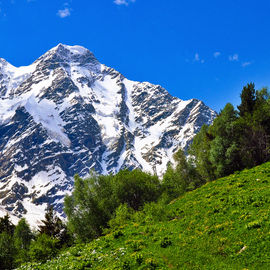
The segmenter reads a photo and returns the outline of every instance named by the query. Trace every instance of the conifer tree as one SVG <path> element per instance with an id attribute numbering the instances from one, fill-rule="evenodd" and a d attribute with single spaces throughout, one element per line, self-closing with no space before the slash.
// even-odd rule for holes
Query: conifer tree
<path id="1" fill-rule="evenodd" d="M 15 225 L 10 221 L 10 217 L 7 213 L 4 217 L 0 218 L 0 233 L 5 232 L 10 235 L 13 235 L 15 227 Z"/>
<path id="2" fill-rule="evenodd" d="M 13 269 L 14 267 L 14 261 L 15 253 L 14 244 L 12 236 L 5 231 L 4 230 L 1 234 L 0 232 L 0 269 Z"/>
<path id="3" fill-rule="evenodd" d="M 241 98 L 241 104 L 237 107 L 239 111 L 239 115 L 242 117 L 246 115 L 245 114 L 251 113 L 253 112 L 256 101 L 255 91 L 255 87 L 254 83 L 250 83 L 246 85 L 248 86 L 244 86 L 240 96 Z"/>
<path id="4" fill-rule="evenodd" d="M 45 214 L 45 220 L 42 220 L 43 225 L 39 225 L 39 230 L 40 234 L 45 234 L 51 237 L 58 238 L 60 237 L 61 232 L 64 228 L 63 224 L 60 218 L 58 217 L 53 209 L 53 206 L 49 206 Z"/>

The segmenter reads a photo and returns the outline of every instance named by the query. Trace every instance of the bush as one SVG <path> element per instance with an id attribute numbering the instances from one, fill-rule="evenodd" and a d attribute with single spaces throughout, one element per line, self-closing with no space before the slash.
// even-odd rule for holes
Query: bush
<path id="1" fill-rule="evenodd" d="M 160 202 L 158 203 L 151 202 L 144 205 L 143 212 L 145 216 L 145 221 L 148 222 L 152 223 L 154 222 L 165 221 L 169 219 L 170 213 L 166 210 L 165 205 Z"/>
<path id="2" fill-rule="evenodd" d="M 30 244 L 29 254 L 32 261 L 39 261 L 43 262 L 53 257 L 57 254 L 58 249 L 57 248 L 58 240 L 56 239 L 54 239 L 45 234 L 40 234 L 37 239 Z"/>
<path id="3" fill-rule="evenodd" d="M 116 228 L 122 226 L 126 224 L 131 220 L 132 220 L 134 214 L 134 210 L 131 208 L 126 205 L 128 204 L 122 204 L 116 209 L 115 214 L 115 216 L 109 221 L 109 225 L 111 229 Z"/>

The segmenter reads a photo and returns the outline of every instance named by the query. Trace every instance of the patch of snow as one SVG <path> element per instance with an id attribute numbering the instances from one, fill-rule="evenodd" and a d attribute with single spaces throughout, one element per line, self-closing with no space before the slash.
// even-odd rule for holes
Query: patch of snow
<path id="1" fill-rule="evenodd" d="M 36 123 L 41 123 L 44 128 L 46 128 L 51 139 L 61 142 L 64 145 L 69 146 L 71 143 L 67 136 L 63 131 L 63 127 L 65 124 L 59 115 L 59 114 L 58 110 L 56 110 L 54 102 L 51 101 L 46 99 L 43 99 L 39 102 L 38 103 L 34 96 L 31 96 L 27 101 L 25 105 L 26 110 L 31 114 L 34 119 Z"/>

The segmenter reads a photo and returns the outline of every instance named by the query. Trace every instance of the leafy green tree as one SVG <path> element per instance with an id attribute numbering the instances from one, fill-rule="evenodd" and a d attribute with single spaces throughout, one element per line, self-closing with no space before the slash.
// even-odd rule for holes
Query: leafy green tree
<path id="1" fill-rule="evenodd" d="M 138 169 L 131 171 L 127 170 L 123 170 L 116 174 L 113 179 L 113 189 L 114 195 L 118 201 L 122 204 L 126 203 L 127 205 L 135 210 L 139 210 L 145 203 L 155 201 L 158 199 L 161 193 L 161 188 L 159 180 L 157 176 L 153 176 Z"/>
<path id="2" fill-rule="evenodd" d="M 199 174 L 196 169 L 194 165 L 193 158 L 188 160 L 183 150 L 179 149 L 174 156 L 175 164 L 176 162 L 175 169 L 170 163 L 168 166 L 163 178 L 162 184 L 163 190 L 168 196 L 169 199 L 171 200 L 178 197 L 187 191 L 192 190 L 202 185 L 204 182 Z"/>
<path id="3" fill-rule="evenodd" d="M 100 235 L 102 231 L 102 227 L 105 226 L 110 217 L 109 212 L 113 210 L 113 206 L 117 207 L 115 200 L 109 200 L 112 196 L 112 192 L 108 193 L 108 189 L 110 189 L 112 176 L 97 176 L 93 174 L 90 177 L 84 180 L 77 175 L 75 177 L 73 194 L 70 196 L 66 196 L 64 202 L 64 210 L 68 218 L 68 228 L 78 240 L 85 241 L 92 239 Z M 104 187 L 104 190 L 98 194 L 97 191 L 101 191 L 101 187 Z M 108 201 L 108 204 L 106 208 L 105 202 Z"/>
<path id="4" fill-rule="evenodd" d="M 22 218 L 18 223 L 16 227 L 15 226 L 14 237 L 14 242 L 16 249 L 28 249 L 30 245 L 31 241 L 34 237 L 29 225 L 25 219 L 26 218 Z"/>
<path id="5" fill-rule="evenodd" d="M 24 262 L 28 261 L 28 252 L 31 241 L 34 237 L 29 226 L 29 225 L 24 218 L 22 218 L 17 225 L 14 232 L 14 246 L 16 250 L 16 260 L 17 264 L 20 264 Z"/>
<path id="6" fill-rule="evenodd" d="M 209 128 L 207 125 L 203 125 L 201 129 L 197 135 L 195 136 L 191 145 L 188 152 L 189 153 L 198 173 L 201 177 L 203 179 L 206 181 L 210 181 L 215 179 L 215 176 L 214 167 L 210 160 L 210 155 L 209 155 L 211 147 L 210 144 L 213 139 L 214 139 L 210 132 L 209 133 Z"/>
<path id="7" fill-rule="evenodd" d="M 83 242 L 98 236 L 102 233 L 103 228 L 107 226 L 108 221 L 112 218 L 117 207 L 121 204 L 126 204 L 135 210 L 137 210 L 144 205 L 144 203 L 157 200 L 161 192 L 159 180 L 156 176 L 152 176 L 139 170 L 130 171 L 125 170 L 113 175 L 109 175 L 105 176 L 92 173 L 90 177 L 84 180 L 77 175 L 75 176 L 74 189 L 71 196 L 66 196 L 64 204 L 65 206 L 64 210 L 68 218 L 68 227 L 75 237 Z"/>
<path id="8" fill-rule="evenodd" d="M 240 134 L 234 122 L 237 120 L 237 111 L 235 111 L 232 104 L 228 103 L 221 112 L 219 116 L 214 120 L 213 125 L 208 129 L 213 138 L 210 144 L 209 159 L 215 170 L 215 177 L 221 177 L 227 175 L 237 170 L 241 169 L 242 165 L 241 163 L 241 159 L 239 156 L 239 149 L 240 147 L 239 142 L 239 138 Z"/>
<path id="9" fill-rule="evenodd" d="M 167 194 L 169 200 L 171 200 L 178 197 L 184 193 L 186 189 L 186 184 L 184 180 L 181 175 L 177 173 L 171 164 L 169 164 L 165 173 L 163 176 L 162 186 L 163 192 Z"/>
<path id="10" fill-rule="evenodd" d="M 126 204 L 121 204 L 115 211 L 115 213 L 113 217 L 109 220 L 109 225 L 111 229 L 117 228 L 126 224 L 131 220 L 132 220 L 134 214 L 134 210 L 131 208 Z"/>

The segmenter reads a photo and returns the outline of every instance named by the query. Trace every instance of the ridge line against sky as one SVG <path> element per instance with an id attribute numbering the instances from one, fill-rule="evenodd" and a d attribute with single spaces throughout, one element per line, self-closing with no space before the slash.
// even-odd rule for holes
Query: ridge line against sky
<path id="1" fill-rule="evenodd" d="M 268 15 L 270 10 L 270 1 L 263 0 L 259 3 L 249 0 L 230 0 L 221 4 L 211 0 L 203 3 L 199 0 L 190 2 L 170 0 L 164 1 L 144 0 L 101 0 L 97 1 L 73 0 L 56 0 L 51 2 L 40 0 L 0 0 L 0 24 L 1 30 L 0 56 L 15 66 L 28 65 L 48 50 L 60 43 L 84 46 L 94 53 L 99 61 L 118 70 L 129 79 L 139 81 L 148 81 L 155 84 L 160 84 L 173 95 L 183 99 L 197 98 L 202 100 L 209 106 L 218 111 L 228 102 L 238 105 L 241 88 L 247 83 L 253 81 L 257 88 L 270 85 L 270 56 L 267 45 L 270 41 L 270 19 Z"/>

